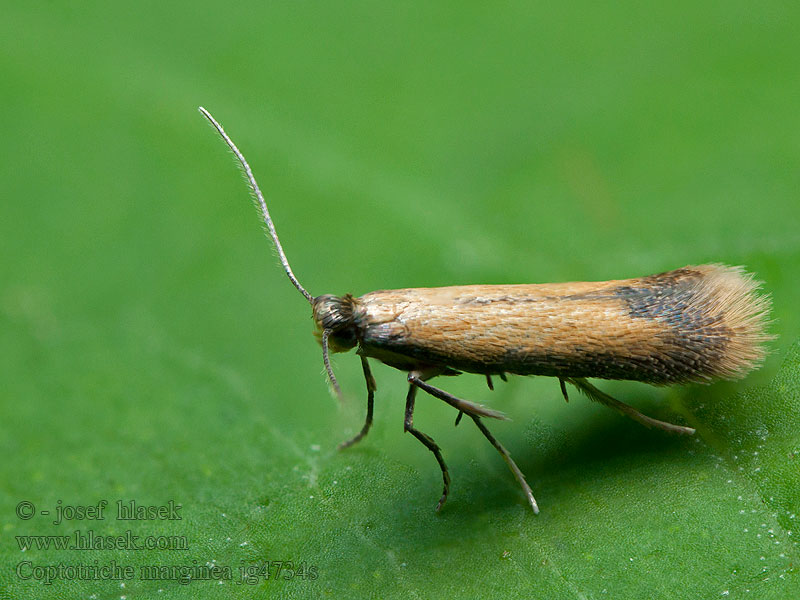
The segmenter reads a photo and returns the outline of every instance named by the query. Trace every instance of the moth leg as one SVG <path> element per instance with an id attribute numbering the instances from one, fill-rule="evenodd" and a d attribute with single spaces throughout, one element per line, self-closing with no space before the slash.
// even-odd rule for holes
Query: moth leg
<path id="1" fill-rule="evenodd" d="M 413 413 L 417 388 L 411 383 L 407 396 L 406 403 L 404 425 L 404 431 L 410 433 L 415 437 L 433 453 L 437 460 L 442 471 L 443 483 L 443 490 L 442 495 L 438 502 L 435 510 L 439 511 L 445 502 L 449 493 L 450 479 L 449 473 L 446 464 L 443 459 L 440 448 L 431 437 L 413 427 Z"/>
<path id="2" fill-rule="evenodd" d="M 524 475 L 513 460 L 509 453 L 489 431 L 478 416 L 469 415 L 483 434 L 492 444 L 496 448 L 503 458 L 521 486 L 531 507 L 535 514 L 539 514 L 539 509 L 534 497 L 531 489 L 526 480 Z"/>
<path id="3" fill-rule="evenodd" d="M 339 444 L 337 449 L 341 450 L 349 447 L 360 441 L 368 432 L 372 426 L 373 418 L 374 393 L 376 389 L 376 383 L 372 374 L 366 357 L 360 356 L 368 394 L 367 401 L 367 410 L 365 422 L 360 432 L 352 438 Z"/>
<path id="4" fill-rule="evenodd" d="M 648 427 L 653 427 L 674 433 L 690 435 L 695 434 L 695 429 L 689 427 L 677 425 L 655 419 L 647 416 L 634 409 L 634 408 L 615 399 L 606 394 L 595 387 L 583 378 L 569 378 L 564 380 L 576 387 L 590 399 L 615 409 L 622 414 Z"/>
<path id="5" fill-rule="evenodd" d="M 562 394 L 564 398 L 567 403 L 569 402 L 569 399 L 566 387 L 565 380 L 561 378 L 559 378 L 560 387 Z"/>
<path id="6" fill-rule="evenodd" d="M 423 381 L 422 376 L 419 372 L 411 372 L 408 376 L 408 380 L 411 385 L 418 387 L 435 397 L 441 399 L 455 408 L 471 416 L 476 416 L 487 417 L 505 420 L 508 418 L 501 412 L 490 409 L 482 405 L 458 398 L 447 392 L 431 385 Z"/>
<path id="7" fill-rule="evenodd" d="M 486 374 L 486 378 L 487 384 L 490 390 L 494 392 L 494 388 L 491 376 L 492 375 Z M 455 426 L 458 426 L 464 414 L 464 412 L 460 410 L 455 420 Z M 505 377 L 501 373 L 501 377 L 505 382 Z"/>

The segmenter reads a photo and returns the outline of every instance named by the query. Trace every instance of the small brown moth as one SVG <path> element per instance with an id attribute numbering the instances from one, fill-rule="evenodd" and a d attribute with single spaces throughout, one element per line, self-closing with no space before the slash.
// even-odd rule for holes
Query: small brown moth
<path id="1" fill-rule="evenodd" d="M 507 374 L 558 377 L 563 398 L 567 400 L 567 382 L 591 398 L 645 425 L 680 434 L 694 434 L 694 429 L 653 419 L 598 390 L 586 378 L 630 380 L 659 385 L 741 378 L 764 361 L 770 299 L 758 293 L 760 283 L 741 268 L 714 264 L 687 267 L 647 277 L 601 282 L 511 285 L 476 285 L 375 291 L 359 297 L 309 294 L 292 273 L 259 187 L 244 156 L 210 113 L 200 106 L 199 110 L 213 125 L 240 162 L 287 276 L 311 305 L 326 372 L 337 395 L 342 395 L 330 364 L 329 353 L 358 349 L 367 388 L 367 417 L 359 434 L 339 446 L 344 449 L 363 439 L 372 425 L 375 384 L 367 358 L 373 358 L 407 373 L 409 389 L 406 399 L 404 428 L 433 453 L 441 469 L 444 488 L 435 510 L 439 510 L 447 499 L 451 478 L 439 447 L 431 437 L 414 427 L 413 414 L 418 388 L 458 409 L 456 425 L 465 413 L 503 457 L 522 488 L 533 511 L 538 514 L 538 506 L 524 476 L 507 451 L 489 431 L 481 418 L 505 419 L 502 413 L 457 397 L 428 383 L 434 376 L 470 373 L 484 375 L 491 390 L 493 374 L 505 380 Z"/>

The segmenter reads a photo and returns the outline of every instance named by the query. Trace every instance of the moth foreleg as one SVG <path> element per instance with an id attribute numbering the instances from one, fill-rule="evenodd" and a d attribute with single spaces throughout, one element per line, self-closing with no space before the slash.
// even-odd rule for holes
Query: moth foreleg
<path id="1" fill-rule="evenodd" d="M 376 384 L 366 357 L 360 356 L 368 394 L 367 401 L 367 410 L 365 422 L 360 432 L 352 438 L 339 444 L 337 448 L 341 450 L 351 446 L 358 442 L 367 434 L 371 427 L 373 420 L 374 393 L 376 389 Z"/>
<path id="2" fill-rule="evenodd" d="M 478 416 L 470 415 L 476 425 L 485 436 L 499 452 L 516 478 L 523 490 L 529 503 L 535 514 L 539 514 L 539 509 L 534 497 L 531 489 L 526 480 L 524 475 L 513 460 L 508 452 L 504 447 L 491 433 Z"/>
<path id="3" fill-rule="evenodd" d="M 449 493 L 450 479 L 449 473 L 446 464 L 443 459 L 440 448 L 431 437 L 413 427 L 413 414 L 417 389 L 413 384 L 410 385 L 406 400 L 405 416 L 404 423 L 404 431 L 409 432 L 415 437 L 433 453 L 437 460 L 442 471 L 443 483 L 443 490 L 442 495 L 438 502 L 435 510 L 439 511 L 445 502 Z"/>
<path id="4" fill-rule="evenodd" d="M 689 427 L 677 425 L 662 421 L 646 416 L 630 406 L 615 399 L 601 391 L 583 378 L 566 378 L 565 380 L 576 387 L 590 399 L 615 409 L 622 414 L 648 427 L 653 427 L 674 433 L 690 435 L 695 434 L 695 429 Z"/>

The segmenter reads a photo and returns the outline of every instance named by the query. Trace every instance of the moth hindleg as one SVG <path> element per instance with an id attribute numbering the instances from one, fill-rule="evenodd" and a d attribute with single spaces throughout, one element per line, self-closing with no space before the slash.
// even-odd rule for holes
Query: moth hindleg
<path id="1" fill-rule="evenodd" d="M 615 399 L 601 391 L 583 378 L 566 378 L 565 380 L 576 387 L 590 399 L 615 409 L 622 414 L 648 427 L 653 427 L 674 433 L 690 435 L 696 433 L 694 428 L 672 424 L 649 417 L 641 413 L 632 407 Z"/>

